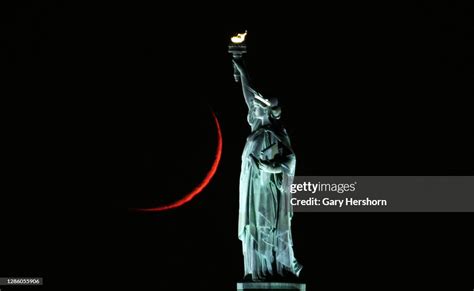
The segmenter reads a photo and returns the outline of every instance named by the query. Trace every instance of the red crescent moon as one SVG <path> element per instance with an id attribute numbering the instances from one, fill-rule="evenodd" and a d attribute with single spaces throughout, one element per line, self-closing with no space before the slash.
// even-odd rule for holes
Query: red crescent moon
<path id="1" fill-rule="evenodd" d="M 212 112 L 215 122 L 217 130 L 217 134 L 218 140 L 216 152 L 214 161 L 211 168 L 201 183 L 196 186 L 193 191 L 189 193 L 182 198 L 177 201 L 170 204 L 156 207 L 152 208 L 149 208 L 135 209 L 139 211 L 150 212 L 155 212 L 160 211 L 167 210 L 179 207 L 183 205 L 191 200 L 205 188 L 209 183 L 215 174 L 219 164 L 221 158 L 222 150 L 222 137 L 220 125 L 218 120 L 214 112 Z"/>

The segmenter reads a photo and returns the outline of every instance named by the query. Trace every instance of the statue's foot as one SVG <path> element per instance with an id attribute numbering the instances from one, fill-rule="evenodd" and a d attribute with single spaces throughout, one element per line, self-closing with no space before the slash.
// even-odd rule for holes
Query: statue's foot
<path id="1" fill-rule="evenodd" d="M 276 282 L 278 281 L 277 277 L 272 276 L 268 276 L 264 277 L 253 278 L 251 274 L 248 274 L 243 277 L 243 282 Z"/>

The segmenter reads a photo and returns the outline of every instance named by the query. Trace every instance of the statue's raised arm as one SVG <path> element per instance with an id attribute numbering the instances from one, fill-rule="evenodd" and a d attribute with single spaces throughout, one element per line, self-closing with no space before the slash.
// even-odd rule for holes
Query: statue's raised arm
<path id="1" fill-rule="evenodd" d="M 236 82 L 241 81 L 244 98 L 249 110 L 252 110 L 253 100 L 258 93 L 253 89 L 250 83 L 250 79 L 245 65 L 243 56 L 246 52 L 246 48 L 245 39 L 247 32 L 243 33 L 240 33 L 235 36 L 231 38 L 231 42 L 229 45 L 229 51 L 232 55 L 232 61 L 234 69 L 234 77 Z"/>
<path id="2" fill-rule="evenodd" d="M 253 100 L 258 93 L 254 90 L 250 84 L 250 82 L 247 71 L 244 64 L 242 57 L 241 59 L 235 59 L 231 60 L 233 61 L 234 68 L 236 71 L 238 73 L 233 75 L 237 76 L 236 79 L 240 80 L 245 101 L 250 111 L 252 108 L 253 104 Z"/>

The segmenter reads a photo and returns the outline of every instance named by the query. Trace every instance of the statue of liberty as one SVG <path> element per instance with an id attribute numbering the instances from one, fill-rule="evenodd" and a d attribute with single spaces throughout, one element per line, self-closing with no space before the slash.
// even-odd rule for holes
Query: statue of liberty
<path id="1" fill-rule="evenodd" d="M 238 237 L 242 242 L 244 261 L 244 279 L 255 281 L 270 281 L 280 278 L 299 277 L 302 267 L 295 258 L 291 230 L 291 222 L 293 211 L 290 201 L 291 197 L 289 190 L 295 171 L 296 159 L 287 133 L 280 123 L 281 110 L 278 104 L 278 100 L 274 98 L 267 99 L 250 86 L 249 80 L 242 56 L 244 46 L 240 45 L 229 46 L 229 52 L 233 53 L 234 76 L 236 80 L 241 82 L 244 98 L 248 108 L 247 120 L 252 131 L 247 138 L 242 157 L 239 193 L 240 191 L 239 208 Z"/>

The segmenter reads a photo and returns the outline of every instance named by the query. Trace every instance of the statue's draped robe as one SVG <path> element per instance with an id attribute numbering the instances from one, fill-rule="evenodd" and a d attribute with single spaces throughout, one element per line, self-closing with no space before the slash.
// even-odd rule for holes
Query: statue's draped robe
<path id="1" fill-rule="evenodd" d="M 294 255 L 291 231 L 292 206 L 290 202 L 291 196 L 289 189 L 294 175 L 295 165 L 295 157 L 286 131 L 273 123 L 257 128 L 248 136 L 242 157 L 240 184 L 240 198 L 238 236 L 242 242 L 243 248 L 245 274 L 251 274 L 253 280 L 261 280 L 278 274 L 283 276 L 289 272 L 298 276 L 302 267 L 296 260 Z M 259 169 L 252 161 L 251 154 L 258 158 L 265 160 L 275 159 L 282 167 L 283 171 L 279 173 L 269 173 Z M 249 112 L 249 123 L 257 122 Z"/>

